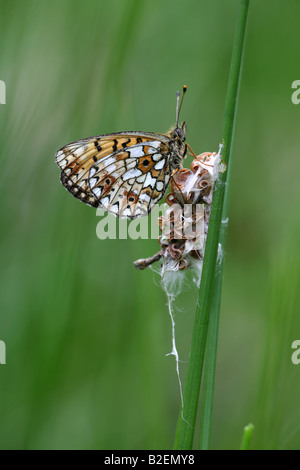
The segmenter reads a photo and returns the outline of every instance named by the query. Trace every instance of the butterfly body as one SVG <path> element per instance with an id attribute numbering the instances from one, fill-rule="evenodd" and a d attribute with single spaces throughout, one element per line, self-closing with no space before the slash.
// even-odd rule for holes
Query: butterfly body
<path id="1" fill-rule="evenodd" d="M 56 162 L 61 170 L 61 182 L 72 195 L 89 205 L 95 207 L 100 207 L 119 217 L 133 218 L 147 215 L 153 207 L 164 195 L 174 170 L 181 167 L 181 163 L 187 152 L 187 147 L 185 143 L 185 123 L 180 127 L 176 121 L 176 126 L 165 134 L 133 131 L 106 134 L 80 140 L 71 143 L 61 148 L 56 154 Z"/>

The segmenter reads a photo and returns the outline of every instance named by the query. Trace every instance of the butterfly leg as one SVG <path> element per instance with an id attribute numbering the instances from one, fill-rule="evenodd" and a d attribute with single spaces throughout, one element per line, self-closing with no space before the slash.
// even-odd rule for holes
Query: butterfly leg
<path id="1" fill-rule="evenodd" d="M 194 158 L 198 158 L 197 157 L 195 153 L 192 149 L 190 145 L 186 143 L 186 145 L 190 151 L 189 154 L 190 155 L 194 157 Z"/>

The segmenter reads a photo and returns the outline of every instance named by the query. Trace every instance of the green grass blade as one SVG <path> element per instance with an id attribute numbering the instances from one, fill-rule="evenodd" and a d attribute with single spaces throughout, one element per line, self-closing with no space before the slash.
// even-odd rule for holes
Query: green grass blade
<path id="1" fill-rule="evenodd" d="M 209 316 L 215 287 L 215 268 L 217 259 L 218 247 L 222 216 L 227 171 L 221 174 L 215 185 L 213 200 L 203 265 L 202 277 L 200 286 L 198 307 L 196 312 L 188 367 L 184 391 L 184 407 L 181 415 L 176 449 L 191 449 L 193 444 L 194 432 L 204 359 Z M 224 146 L 222 153 L 224 163 L 228 165 L 232 139 L 240 73 L 247 17 L 249 0 L 241 0 L 238 16 L 227 93 L 223 126 L 222 139 Z"/>
<path id="2" fill-rule="evenodd" d="M 245 425 L 243 436 L 241 445 L 240 450 L 249 450 L 254 429 L 254 425 L 250 423 L 246 427 Z"/>
<path id="3" fill-rule="evenodd" d="M 221 249 L 220 259 L 218 261 L 215 276 L 215 284 L 210 315 L 207 335 L 207 339 L 205 355 L 205 365 L 203 375 L 203 382 L 201 408 L 200 430 L 199 449 L 208 450 L 210 446 L 214 392 L 217 356 L 219 324 L 221 300 L 223 272 L 228 220 L 229 193 L 232 159 L 233 145 L 231 149 L 227 172 L 226 189 L 224 199 L 222 217 L 222 221 L 220 229 L 219 245 Z M 233 134 L 233 142 L 234 136 L 236 119 L 234 119 Z"/>

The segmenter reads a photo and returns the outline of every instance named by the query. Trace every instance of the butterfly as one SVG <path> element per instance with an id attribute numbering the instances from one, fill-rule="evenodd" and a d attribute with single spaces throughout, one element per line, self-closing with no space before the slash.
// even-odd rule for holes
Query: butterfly
<path id="1" fill-rule="evenodd" d="M 61 170 L 61 181 L 65 188 L 74 196 L 88 205 L 95 207 L 99 207 L 112 213 L 116 216 L 131 219 L 147 215 L 158 201 L 164 196 L 172 176 L 181 166 L 182 160 L 187 155 L 186 132 L 185 121 L 180 127 L 178 121 L 186 86 L 184 86 L 180 104 L 180 93 L 177 91 L 176 118 L 176 125 L 166 134 L 132 131 L 106 134 L 79 140 L 66 145 L 56 152 L 56 162 Z"/>

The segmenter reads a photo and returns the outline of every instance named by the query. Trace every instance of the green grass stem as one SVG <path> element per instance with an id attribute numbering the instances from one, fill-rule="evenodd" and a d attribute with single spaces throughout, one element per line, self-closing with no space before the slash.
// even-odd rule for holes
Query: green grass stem
<path id="1" fill-rule="evenodd" d="M 254 425 L 250 423 L 246 427 L 245 425 L 243 436 L 240 450 L 248 450 L 250 449 L 251 441 L 254 429 Z"/>
<path id="2" fill-rule="evenodd" d="M 195 318 L 189 361 L 184 391 L 184 406 L 179 420 L 176 445 L 176 449 L 192 449 L 203 367 L 209 319 L 212 306 L 214 311 L 219 312 L 219 301 L 220 293 L 213 301 L 216 290 L 215 271 L 217 259 L 226 184 L 228 171 L 224 171 L 220 176 L 215 185 L 203 266 L 198 305 Z M 224 163 L 229 167 L 229 158 L 231 151 L 233 131 L 243 51 L 249 0 L 240 0 L 229 78 L 225 107 L 222 136 L 223 149 L 222 154 Z M 206 372 L 212 376 L 211 385 L 214 380 L 215 357 L 217 345 L 218 317 L 213 325 L 212 335 L 213 341 L 210 342 L 210 348 L 211 364 L 208 363 L 211 370 Z M 207 398 L 207 407 L 212 408 L 213 388 Z M 209 431 L 211 424 L 211 411 L 207 415 L 208 422 L 206 427 Z M 201 440 L 208 442 L 208 437 L 202 434 Z M 220 286 L 218 289 L 221 293 Z M 221 284 L 221 277 L 219 283 Z"/>

